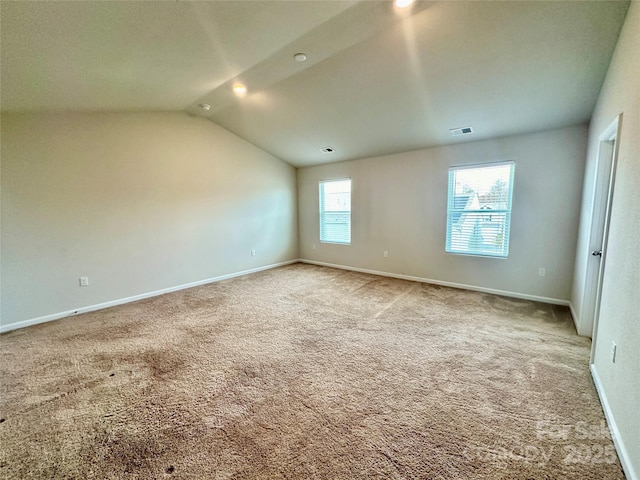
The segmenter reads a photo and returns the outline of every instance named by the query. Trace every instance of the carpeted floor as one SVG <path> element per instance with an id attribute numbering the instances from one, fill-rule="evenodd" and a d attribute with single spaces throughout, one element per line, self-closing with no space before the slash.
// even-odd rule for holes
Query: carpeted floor
<path id="1" fill-rule="evenodd" d="M 588 370 L 590 340 L 577 336 L 566 308 L 478 293 L 308 265 L 297 264 L 16 331 L 1 336 L 0 477 L 6 479 L 369 479 L 624 479 Z"/>

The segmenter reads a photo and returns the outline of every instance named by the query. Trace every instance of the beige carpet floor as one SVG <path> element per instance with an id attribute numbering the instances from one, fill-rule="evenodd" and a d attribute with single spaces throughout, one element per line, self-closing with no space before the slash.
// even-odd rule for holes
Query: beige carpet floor
<path id="1" fill-rule="evenodd" d="M 590 341 L 576 335 L 566 308 L 538 303 L 302 264 L 297 264 L 11 332 L 0 336 L 0 479 L 369 479 L 624 479 L 588 369 Z"/>

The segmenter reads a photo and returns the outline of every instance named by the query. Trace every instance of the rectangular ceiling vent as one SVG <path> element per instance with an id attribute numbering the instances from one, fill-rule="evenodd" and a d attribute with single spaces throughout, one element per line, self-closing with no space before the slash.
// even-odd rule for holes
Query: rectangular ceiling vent
<path id="1" fill-rule="evenodd" d="M 329 146 L 319 149 L 323 153 L 333 153 L 334 151 L 333 147 Z"/>
<path id="2" fill-rule="evenodd" d="M 452 129 L 449 130 L 452 136 L 466 135 L 469 134 L 473 133 L 473 128 L 470 126 L 466 126 L 468 127 L 464 127 Z"/>

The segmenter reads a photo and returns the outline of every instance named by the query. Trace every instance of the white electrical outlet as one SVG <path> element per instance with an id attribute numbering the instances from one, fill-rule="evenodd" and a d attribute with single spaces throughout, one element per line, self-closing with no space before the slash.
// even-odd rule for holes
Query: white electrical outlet
<path id="1" fill-rule="evenodd" d="M 610 354 L 611 362 L 614 363 L 615 363 L 616 355 L 617 351 L 617 347 L 616 343 L 612 341 L 611 346 Z"/>
<path id="2" fill-rule="evenodd" d="M 89 286 L 89 279 L 87 276 L 83 276 L 79 278 L 79 283 L 81 287 Z"/>
<path id="3" fill-rule="evenodd" d="M 316 249 L 316 245 L 314 242 L 312 245 L 312 249 L 315 250 Z"/>
<path id="4" fill-rule="evenodd" d="M 256 256 L 256 250 L 253 250 L 252 248 L 251 252 L 251 256 Z"/>
<path id="5" fill-rule="evenodd" d="M 538 276 L 543 277 L 546 275 L 546 269 L 544 268 L 539 268 L 538 272 Z"/>
<path id="6" fill-rule="evenodd" d="M 388 251 L 384 251 L 383 254 L 383 255 L 386 259 L 388 256 Z"/>

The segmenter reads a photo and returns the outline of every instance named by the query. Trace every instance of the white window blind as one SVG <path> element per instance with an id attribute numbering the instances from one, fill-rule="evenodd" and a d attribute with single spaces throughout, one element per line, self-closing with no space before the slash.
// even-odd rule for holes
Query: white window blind
<path id="1" fill-rule="evenodd" d="M 339 180 L 323 181 L 319 182 L 320 227 L 320 242 L 332 243 L 351 244 L 351 179 L 341 179 Z"/>
<path id="2" fill-rule="evenodd" d="M 450 253 L 499 257 L 508 257 L 514 170 L 514 161 L 479 165 L 449 168 L 448 205 L 447 212 L 446 251 Z"/>

